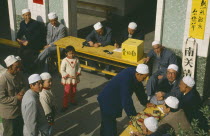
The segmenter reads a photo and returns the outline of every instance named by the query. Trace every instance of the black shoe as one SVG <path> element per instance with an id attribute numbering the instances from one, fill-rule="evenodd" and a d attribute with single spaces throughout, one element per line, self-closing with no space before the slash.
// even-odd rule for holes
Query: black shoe
<path id="1" fill-rule="evenodd" d="M 59 111 L 63 113 L 64 112 L 69 108 L 64 108 L 64 107 Z"/>

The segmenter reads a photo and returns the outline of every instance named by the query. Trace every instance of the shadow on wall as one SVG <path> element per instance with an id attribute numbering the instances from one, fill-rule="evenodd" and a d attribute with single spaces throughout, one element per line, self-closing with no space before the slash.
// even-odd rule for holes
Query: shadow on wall
<path id="1" fill-rule="evenodd" d="M 210 67 L 210 47 L 208 52 L 209 52 L 208 54 L 206 67 L 205 70 L 206 68 L 206 73 L 204 79 L 204 85 L 203 100 L 206 101 L 210 96 L 210 86 L 209 82 L 210 78 L 210 70 L 209 72 Z"/>

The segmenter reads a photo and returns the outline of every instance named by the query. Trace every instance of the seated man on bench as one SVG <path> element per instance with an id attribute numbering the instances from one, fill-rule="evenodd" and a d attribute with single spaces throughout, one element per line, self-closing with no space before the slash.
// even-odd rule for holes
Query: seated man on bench
<path id="1" fill-rule="evenodd" d="M 44 46 L 44 50 L 39 54 L 37 59 L 36 59 L 35 63 L 40 65 L 44 63 L 44 69 L 41 70 L 41 72 L 48 72 L 48 61 L 47 61 L 50 55 L 56 51 L 56 47 L 54 43 L 55 42 L 60 39 L 66 36 L 66 29 L 64 25 L 58 22 L 58 16 L 56 15 L 57 14 L 52 12 L 48 14 L 48 17 L 50 22 L 47 26 L 47 44 L 48 45 Z"/>

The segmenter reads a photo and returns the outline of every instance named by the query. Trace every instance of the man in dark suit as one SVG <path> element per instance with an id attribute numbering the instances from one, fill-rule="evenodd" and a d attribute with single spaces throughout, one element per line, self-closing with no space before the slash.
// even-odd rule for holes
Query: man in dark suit
<path id="1" fill-rule="evenodd" d="M 181 109 L 183 109 L 186 114 L 187 117 L 190 122 L 191 122 L 193 118 L 198 118 L 199 111 L 201 104 L 201 99 L 199 94 L 194 86 L 195 84 L 195 82 L 193 78 L 189 76 L 184 76 L 179 85 L 180 91 L 182 94 L 180 101 L 180 103 L 179 105 Z"/>
<path id="2" fill-rule="evenodd" d="M 93 26 L 94 28 L 94 30 L 86 37 L 86 41 L 88 42 L 91 47 L 98 47 L 103 46 L 101 47 L 108 45 L 112 44 L 111 43 L 112 32 L 110 28 L 108 27 L 103 27 L 103 25 L 99 22 L 97 23 Z"/>
<path id="3" fill-rule="evenodd" d="M 117 118 L 122 116 L 122 109 L 124 109 L 128 117 L 137 115 L 133 102 L 132 97 L 133 92 L 135 92 L 139 100 L 142 105 L 146 105 L 147 101 L 147 98 L 142 82 L 148 75 L 149 71 L 148 66 L 144 64 L 140 64 L 135 68 L 131 67 L 123 70 L 108 83 L 102 91 L 97 98 L 100 106 L 101 114 L 101 128 L 100 132 L 101 136 L 116 136 L 117 134 L 116 119 Z"/>
<path id="4" fill-rule="evenodd" d="M 20 23 L 20 28 L 17 34 L 17 40 L 20 45 L 21 45 L 19 53 L 20 58 L 21 57 L 23 65 L 25 68 L 25 70 L 29 72 L 29 73 L 33 71 L 32 65 L 37 56 L 39 52 L 42 48 L 44 44 L 44 31 L 42 26 L 41 23 L 35 20 L 31 19 L 31 13 L 29 9 L 23 9 L 22 12 L 22 16 L 24 20 Z"/>
<path id="5" fill-rule="evenodd" d="M 115 42 L 114 46 L 117 48 L 120 48 L 122 43 L 129 38 L 137 39 L 140 40 L 144 40 L 144 34 L 142 30 L 138 29 L 137 28 L 137 24 L 134 22 L 130 22 L 127 29 L 124 29 L 120 34 L 120 35 Z"/>

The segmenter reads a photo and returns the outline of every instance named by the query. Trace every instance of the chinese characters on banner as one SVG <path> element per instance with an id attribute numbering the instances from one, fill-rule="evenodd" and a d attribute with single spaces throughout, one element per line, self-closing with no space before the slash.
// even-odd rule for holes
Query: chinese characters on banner
<path id="1" fill-rule="evenodd" d="M 194 38 L 194 40 L 190 39 L 187 39 L 184 52 L 183 53 L 182 63 L 183 71 L 184 76 L 187 76 L 188 75 L 194 78 L 195 65 L 196 59 L 197 44 L 195 40 Z"/>
<path id="2" fill-rule="evenodd" d="M 190 37 L 198 39 L 204 39 L 205 26 L 206 20 L 207 11 L 208 5 L 208 0 L 192 0 L 192 5 L 190 21 L 189 37 Z"/>
<path id="3" fill-rule="evenodd" d="M 44 5 L 43 4 L 43 0 L 33 0 L 33 3 L 40 4 Z"/>

